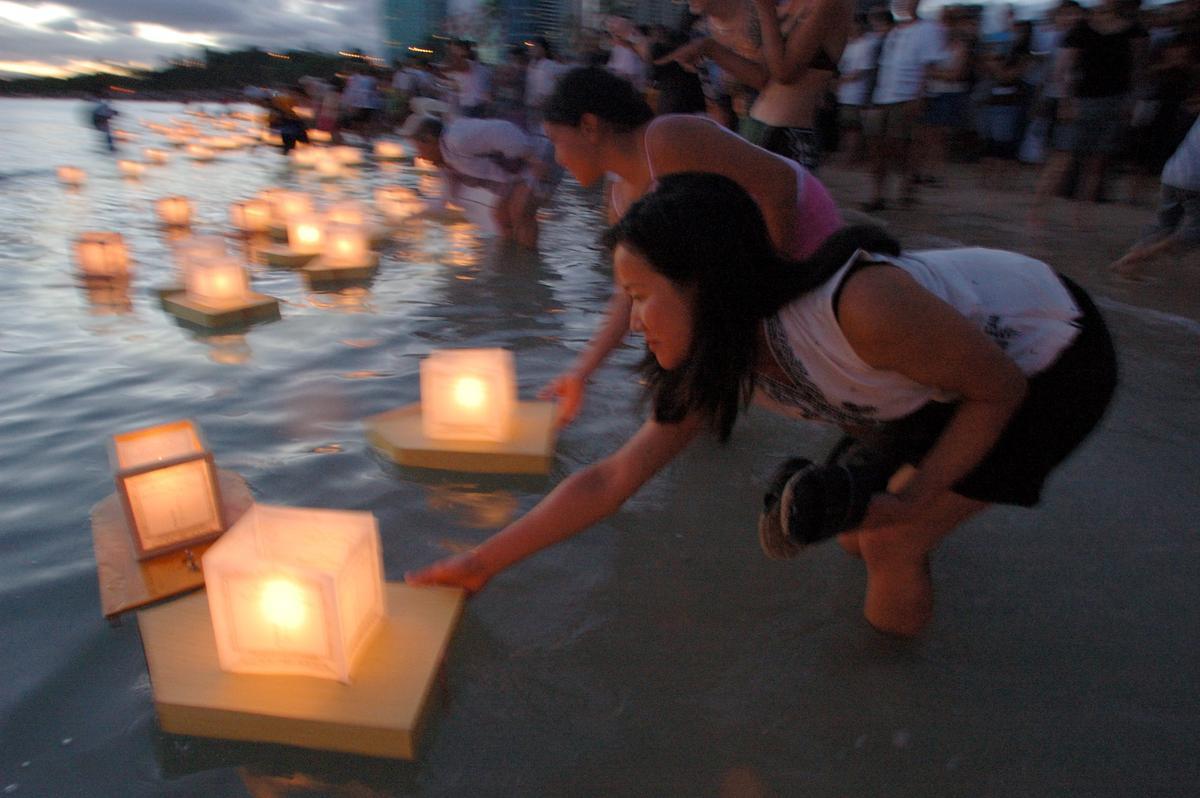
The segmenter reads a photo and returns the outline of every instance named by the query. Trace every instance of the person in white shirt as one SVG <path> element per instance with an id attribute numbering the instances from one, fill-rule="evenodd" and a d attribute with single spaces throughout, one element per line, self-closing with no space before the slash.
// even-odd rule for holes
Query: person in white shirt
<path id="1" fill-rule="evenodd" d="M 444 70 L 445 77 L 451 84 L 451 103 L 457 116 L 470 117 L 481 117 L 486 115 L 491 98 L 490 91 L 490 77 L 488 69 L 475 60 L 471 43 L 463 40 L 455 40 L 448 48 L 448 62 Z"/>
<path id="2" fill-rule="evenodd" d="M 543 36 L 534 36 L 529 42 L 531 60 L 526 69 L 526 83 L 524 100 L 526 108 L 526 130 L 537 130 L 541 123 L 541 108 L 546 99 L 552 94 L 558 80 L 570 67 L 555 60 L 550 42 Z"/>
<path id="3" fill-rule="evenodd" d="M 610 31 L 610 55 L 606 65 L 609 70 L 628 80 L 640 91 L 644 90 L 646 82 L 647 70 L 647 64 L 631 44 L 620 37 L 616 31 L 624 29 L 613 23 L 614 30 Z M 620 22 L 624 22 L 628 27 L 632 27 L 627 20 L 617 18 Z"/>
<path id="4" fill-rule="evenodd" d="M 875 87 L 872 98 L 873 107 L 866 117 L 865 131 L 873 148 L 874 196 L 863 208 L 869 212 L 886 208 L 885 196 L 888 174 L 894 170 L 903 174 L 902 199 L 907 204 L 915 201 L 916 167 L 912 146 L 916 127 L 923 114 L 927 79 L 930 68 L 945 59 L 944 36 L 938 25 L 916 17 L 917 0 L 895 0 L 892 10 L 898 22 L 886 36 L 880 56 Z"/>
<path id="5" fill-rule="evenodd" d="M 1164 166 L 1161 178 L 1162 185 L 1156 222 L 1147 235 L 1130 249 L 1124 256 L 1110 265 L 1110 269 L 1117 276 L 1136 281 L 1143 279 L 1139 270 L 1147 260 L 1165 253 L 1187 249 L 1200 245 L 1200 118 L 1196 119 L 1184 140 Z"/>
<path id="6" fill-rule="evenodd" d="M 347 79 L 341 98 L 341 104 L 343 111 L 339 124 L 342 129 L 353 130 L 369 141 L 376 131 L 382 106 L 382 98 L 378 90 L 376 79 L 371 75 L 368 67 L 359 64 Z"/>
<path id="7" fill-rule="evenodd" d="M 551 197 L 561 172 L 554 163 L 553 149 L 546 139 L 528 135 L 516 125 L 505 120 L 461 118 L 446 124 L 433 116 L 420 121 L 413 134 L 417 154 L 440 167 L 450 185 L 448 193 L 452 195 L 456 184 L 486 189 L 496 197 L 493 218 L 501 235 L 531 249 L 536 249 L 538 238 L 537 209 Z"/>
<path id="8" fill-rule="evenodd" d="M 856 162 L 861 156 L 863 141 L 863 116 L 870 103 L 869 95 L 873 89 L 873 77 L 884 31 L 871 30 L 871 22 L 861 17 L 856 19 L 851 39 L 847 43 L 838 65 L 837 94 L 843 151 L 848 162 Z M 890 14 L 887 19 L 890 26 Z"/>

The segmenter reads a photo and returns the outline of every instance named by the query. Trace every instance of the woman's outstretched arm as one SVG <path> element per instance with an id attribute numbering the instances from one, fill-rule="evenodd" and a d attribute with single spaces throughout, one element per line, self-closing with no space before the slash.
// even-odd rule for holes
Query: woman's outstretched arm
<path id="1" fill-rule="evenodd" d="M 406 581 L 416 584 L 438 584 L 462 587 L 472 592 L 482 588 L 492 576 L 536 552 L 572 536 L 617 511 L 639 488 L 677 455 L 694 438 L 700 427 L 700 419 L 692 416 L 679 423 L 668 425 L 649 420 L 618 451 L 601 461 L 574 473 L 556 487 L 528 513 L 469 552 L 442 560 L 406 576 Z"/>

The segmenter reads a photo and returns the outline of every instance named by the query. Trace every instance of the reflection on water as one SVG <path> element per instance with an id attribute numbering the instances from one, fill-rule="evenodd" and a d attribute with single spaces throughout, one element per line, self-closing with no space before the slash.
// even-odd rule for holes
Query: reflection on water
<path id="1" fill-rule="evenodd" d="M 208 356 L 213 362 L 228 365 L 242 365 L 250 362 L 253 353 L 245 334 L 206 335 L 197 333 L 194 338 L 209 347 Z"/>
<path id="2" fill-rule="evenodd" d="M 371 290 L 367 285 L 350 285 L 335 290 L 311 292 L 307 296 L 307 302 L 312 307 L 320 309 L 352 314 L 359 313 L 374 313 L 376 309 L 371 301 L 372 297 Z"/>
<path id="3" fill-rule="evenodd" d="M 483 490 L 475 483 L 431 485 L 428 489 L 427 504 L 433 510 L 451 515 L 458 525 L 473 529 L 497 529 L 505 525 L 514 518 L 518 507 L 516 496 L 506 490 Z"/>
<path id="4" fill-rule="evenodd" d="M 129 282 L 124 280 L 114 280 L 112 281 L 86 281 L 81 284 L 92 314 L 99 316 L 125 315 L 133 313 L 133 304 L 131 299 Z"/>

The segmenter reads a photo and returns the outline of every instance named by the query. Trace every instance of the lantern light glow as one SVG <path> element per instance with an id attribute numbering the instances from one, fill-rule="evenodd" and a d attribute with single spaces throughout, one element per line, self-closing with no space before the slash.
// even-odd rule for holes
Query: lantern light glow
<path id="1" fill-rule="evenodd" d="M 513 432 L 513 417 L 517 406 L 515 372 L 512 354 L 505 349 L 438 350 L 420 362 L 422 425 L 425 434 L 430 439 L 456 440 L 507 441 Z"/>
<path id="2" fill-rule="evenodd" d="M 129 271 L 128 251 L 121 233 L 111 232 L 91 231 L 80 234 L 75 243 L 76 260 L 83 276 L 90 278 L 119 278 L 127 276 Z"/>

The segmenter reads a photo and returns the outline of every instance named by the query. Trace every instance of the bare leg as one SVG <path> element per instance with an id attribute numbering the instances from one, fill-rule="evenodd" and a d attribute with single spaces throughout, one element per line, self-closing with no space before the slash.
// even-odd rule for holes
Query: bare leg
<path id="1" fill-rule="evenodd" d="M 867 567 L 868 581 L 863 613 L 869 623 L 881 632 L 902 637 L 916 636 L 932 618 L 933 604 L 933 589 L 929 571 L 928 556 L 941 540 L 963 522 L 986 507 L 986 503 L 966 498 L 947 491 L 929 504 L 918 521 L 898 526 L 858 530 L 857 542 Z"/>
<path id="2" fill-rule="evenodd" d="M 1029 215 L 1029 221 L 1033 223 L 1041 223 L 1041 215 L 1047 202 L 1055 195 L 1071 162 L 1071 156 L 1069 152 L 1056 151 L 1051 153 L 1039 176 L 1035 189 L 1033 203 Z"/>

